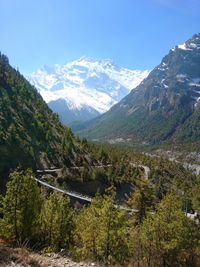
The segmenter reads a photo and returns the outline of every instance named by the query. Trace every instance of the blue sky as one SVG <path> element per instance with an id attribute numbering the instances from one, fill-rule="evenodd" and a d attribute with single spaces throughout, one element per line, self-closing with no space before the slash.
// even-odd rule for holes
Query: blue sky
<path id="1" fill-rule="evenodd" d="M 112 58 L 117 65 L 134 69 L 151 69 L 156 66 L 171 47 L 183 42 L 189 38 L 195 33 L 200 32 L 200 0 L 0 0 L 0 8 L 1 12 L 0 21 L 0 50 L 8 56 L 12 65 L 19 68 L 22 73 L 27 74 L 37 69 L 43 64 L 52 65 L 56 63 L 64 63 L 78 58 L 85 55 L 99 59 L 106 58 Z"/>

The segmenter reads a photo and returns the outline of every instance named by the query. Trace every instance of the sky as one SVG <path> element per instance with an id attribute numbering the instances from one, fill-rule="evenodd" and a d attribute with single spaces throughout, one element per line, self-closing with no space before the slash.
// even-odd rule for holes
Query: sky
<path id="1" fill-rule="evenodd" d="M 11 64 L 20 70 L 23 74 L 27 75 L 44 65 L 63 64 L 84 56 L 100 59 L 110 58 L 118 65 L 132 69 L 151 69 L 158 65 L 164 55 L 173 47 L 177 44 L 182 43 L 188 39 L 194 34 L 200 32 L 200 0 L 0 0 L 0 8 L 1 12 L 0 21 L 0 51 L 8 56 Z"/>

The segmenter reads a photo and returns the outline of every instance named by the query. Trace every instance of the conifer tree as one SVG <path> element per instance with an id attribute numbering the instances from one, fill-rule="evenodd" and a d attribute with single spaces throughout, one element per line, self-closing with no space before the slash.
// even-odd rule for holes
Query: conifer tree
<path id="1" fill-rule="evenodd" d="M 37 223 L 40 210 L 41 206 L 42 199 L 39 188 L 36 182 L 33 178 L 33 173 L 29 170 L 22 172 L 17 170 L 10 174 L 10 178 L 7 184 L 7 189 L 5 197 L 3 199 L 3 206 L 2 208 L 3 218 L 1 221 L 1 228 L 2 226 L 4 236 L 10 237 L 14 237 L 18 242 L 23 242 L 32 238 L 37 229 Z"/>
<path id="2" fill-rule="evenodd" d="M 101 248 L 99 245 L 99 238 L 101 226 L 101 220 L 100 207 L 102 199 L 99 195 L 94 199 L 89 207 L 86 207 L 82 209 L 76 220 L 75 238 L 76 248 L 76 252 L 80 257 L 85 259 L 89 258 L 98 259 L 101 255 Z"/>
<path id="3" fill-rule="evenodd" d="M 148 217 L 143 223 L 141 231 L 142 231 L 141 235 L 144 250 L 148 264 L 148 266 L 160 266 L 164 267 L 171 266 L 184 266 L 182 260 L 179 256 L 184 246 L 187 241 L 187 235 L 188 231 L 187 224 L 187 218 L 181 209 L 181 202 L 176 195 L 168 194 L 164 198 L 158 206 L 157 209 L 157 213 Z"/>
<path id="4" fill-rule="evenodd" d="M 69 206 L 69 201 L 68 197 L 63 195 L 59 193 L 52 193 L 46 201 L 41 211 L 40 221 L 41 233 L 42 240 L 44 244 L 50 247 L 55 250 L 62 248 L 69 248 L 70 243 L 72 238 L 73 222 L 73 212 Z"/>
<path id="5" fill-rule="evenodd" d="M 125 211 L 119 210 L 114 203 L 115 195 L 105 196 L 101 212 L 101 217 L 103 221 L 101 230 L 104 241 L 104 247 L 103 245 L 104 250 L 103 257 L 104 262 L 109 266 L 115 263 L 119 263 L 123 265 L 126 263 L 129 258 L 129 232 L 130 222 L 127 214 Z"/>
<path id="6" fill-rule="evenodd" d="M 106 196 L 102 197 L 97 195 L 90 206 L 83 209 L 77 219 L 76 224 L 75 238 L 76 242 L 76 253 L 84 259 L 91 258 L 96 260 L 100 260 L 109 265 L 116 263 L 124 264 L 129 257 L 128 241 L 129 235 L 129 221 L 125 212 L 118 209 L 114 204 L 114 196 Z"/>
<path id="7" fill-rule="evenodd" d="M 198 213 L 198 216 L 200 216 L 200 176 L 198 176 L 197 180 L 193 187 L 192 188 L 191 193 L 191 197 L 194 210 Z"/>
<path id="8" fill-rule="evenodd" d="M 138 212 L 134 214 L 136 218 L 136 224 L 141 224 L 145 217 L 148 209 L 153 206 L 153 191 L 149 184 L 149 181 L 142 178 L 136 184 L 136 188 L 129 199 L 128 199 L 127 203 L 130 207 L 135 209 L 139 211 Z"/>

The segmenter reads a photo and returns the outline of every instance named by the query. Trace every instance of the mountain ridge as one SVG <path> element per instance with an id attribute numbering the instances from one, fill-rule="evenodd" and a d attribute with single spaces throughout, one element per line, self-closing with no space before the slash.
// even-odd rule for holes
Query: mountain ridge
<path id="1" fill-rule="evenodd" d="M 94 139 L 108 141 L 121 138 L 125 141 L 128 139 L 142 143 L 150 144 L 165 142 L 169 140 L 190 141 L 194 141 L 199 140 L 200 129 L 199 120 L 200 109 L 199 105 L 200 93 L 200 34 L 197 34 L 183 44 L 177 46 L 169 51 L 168 55 L 164 57 L 159 65 L 152 70 L 146 79 L 117 104 L 113 106 L 110 110 L 97 119 L 92 121 L 84 130 L 79 132 L 82 136 Z"/>
<path id="2" fill-rule="evenodd" d="M 45 100 L 53 110 L 55 112 L 59 114 L 63 123 L 67 124 L 73 121 L 85 121 L 93 118 L 107 111 L 110 107 L 118 102 L 143 80 L 148 75 L 149 71 L 131 70 L 125 68 L 121 68 L 114 64 L 112 60 L 107 59 L 103 60 L 97 60 L 87 57 L 83 57 L 79 59 L 60 66 L 57 64 L 52 67 L 45 66 L 32 74 L 28 77 L 29 81 L 36 87 Z M 62 99 L 62 113 L 60 110 L 60 102 Z"/>

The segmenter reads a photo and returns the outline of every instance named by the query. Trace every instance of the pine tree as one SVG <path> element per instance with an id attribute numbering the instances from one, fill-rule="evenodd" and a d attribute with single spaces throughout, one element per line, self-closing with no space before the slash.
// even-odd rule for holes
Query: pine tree
<path id="1" fill-rule="evenodd" d="M 135 209 L 139 211 L 135 214 L 134 213 L 136 220 L 136 224 L 141 224 L 144 219 L 149 208 L 153 206 L 153 191 L 149 184 L 149 181 L 142 178 L 136 184 L 136 188 L 129 199 L 128 199 L 127 203 L 130 207 Z"/>
<path id="2" fill-rule="evenodd" d="M 101 220 L 100 207 L 102 199 L 99 195 L 93 201 L 91 205 L 82 209 L 76 220 L 75 239 L 76 248 L 76 252 L 79 256 L 80 257 L 86 259 L 88 258 L 97 259 L 101 256 L 101 247 L 99 247 L 99 233 L 101 226 Z"/>
<path id="3" fill-rule="evenodd" d="M 181 209 L 181 202 L 176 196 L 172 194 L 167 194 L 158 206 L 156 214 L 150 216 L 144 221 L 141 229 L 142 233 L 141 232 L 142 243 L 148 264 L 148 266 L 160 266 L 164 267 L 171 266 L 184 266 L 182 261 L 179 257 L 180 253 L 184 247 L 185 242 L 187 242 L 187 235 L 188 231 L 187 224 L 187 218 Z"/>
<path id="4" fill-rule="evenodd" d="M 2 207 L 3 218 L 1 221 L 1 228 L 2 226 L 4 236 L 10 237 L 14 237 L 18 242 L 23 242 L 32 238 L 37 228 L 38 218 L 41 206 L 42 199 L 39 188 L 36 182 L 33 178 L 33 173 L 29 170 L 22 172 L 17 170 L 10 174 L 10 179 L 7 185 L 7 189 L 5 197 L 3 199 L 3 209 Z"/>
<path id="5" fill-rule="evenodd" d="M 184 259 L 187 267 L 196 267 L 200 266 L 200 226 L 198 221 L 188 219 L 186 222 L 186 226 L 187 230 L 185 234 L 185 240 L 184 245 L 183 243 L 184 248 L 180 254 L 179 258 Z"/>
<path id="6" fill-rule="evenodd" d="M 100 260 L 109 265 L 115 263 L 119 263 L 123 265 L 129 257 L 128 239 L 129 237 L 129 221 L 125 212 L 118 209 L 114 204 L 114 196 L 106 196 L 102 197 L 97 195 L 90 206 L 83 209 L 77 219 L 76 224 L 75 238 L 76 242 L 76 251 L 79 256 L 84 259 L 91 258 L 91 259 Z"/>
<path id="7" fill-rule="evenodd" d="M 69 248 L 70 244 L 72 240 L 73 220 L 73 212 L 69 206 L 69 198 L 59 193 L 52 193 L 46 201 L 41 211 L 40 221 L 41 233 L 42 240 L 44 244 L 50 247 L 56 251 L 62 248 Z"/>
<path id="8" fill-rule="evenodd" d="M 109 266 L 115 263 L 119 263 L 123 265 L 126 263 L 129 258 L 129 232 L 130 222 L 128 216 L 126 212 L 118 209 L 114 203 L 115 195 L 111 195 L 104 198 L 103 204 L 101 212 L 101 217 L 103 221 L 101 230 L 104 241 L 104 247 L 103 245 L 104 250 L 103 257 L 104 262 Z"/>
<path id="9" fill-rule="evenodd" d="M 198 176 L 198 178 L 196 182 L 192 188 L 191 193 L 193 207 L 194 209 L 198 214 L 200 217 L 200 176 Z"/>

